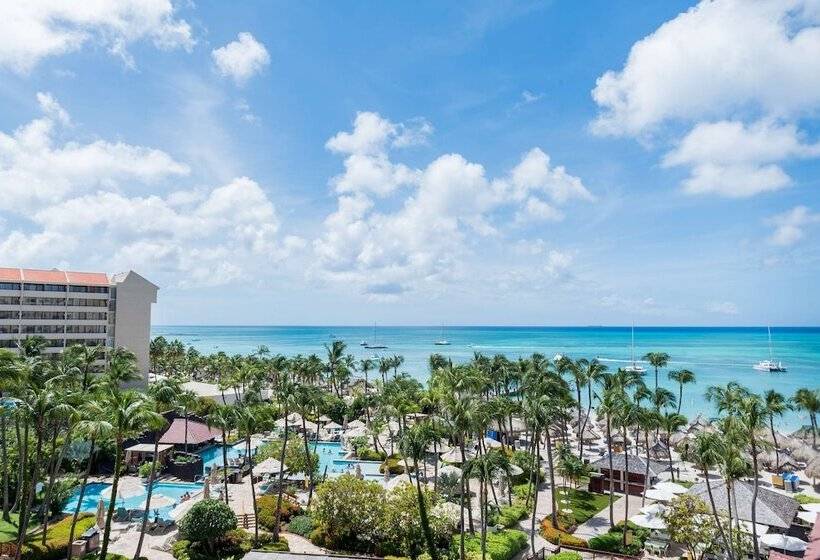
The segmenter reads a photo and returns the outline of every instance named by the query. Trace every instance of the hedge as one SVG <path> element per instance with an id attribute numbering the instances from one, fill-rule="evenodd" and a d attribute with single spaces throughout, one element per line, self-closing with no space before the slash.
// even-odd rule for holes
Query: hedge
<path id="1" fill-rule="evenodd" d="M 276 507 L 278 499 L 278 495 L 264 495 L 257 498 L 257 502 L 258 518 L 260 525 L 272 531 L 276 523 Z M 297 503 L 283 496 L 281 506 L 281 511 L 280 522 L 286 523 L 293 517 L 301 513 L 301 506 Z"/>
<path id="2" fill-rule="evenodd" d="M 287 526 L 287 531 L 308 538 L 315 527 L 312 517 L 308 515 L 298 515 L 293 517 L 292 517 Z"/>
<path id="3" fill-rule="evenodd" d="M 26 560 L 59 560 L 67 556 L 68 548 L 68 540 L 73 516 L 68 516 L 49 527 L 45 546 L 41 546 L 39 538 L 24 544 L 21 559 Z M 95 524 L 95 517 L 89 513 L 81 513 L 78 519 L 74 534 L 76 540 L 84 532 Z"/>
<path id="4" fill-rule="evenodd" d="M 235 529 L 228 532 L 221 538 L 216 541 L 216 556 L 210 554 L 198 543 L 185 540 L 176 541 L 172 546 L 171 553 L 176 560 L 214 560 L 214 558 L 221 558 L 228 559 L 242 557 L 254 548 L 259 550 L 280 552 L 289 550 L 289 546 L 287 541 L 282 535 L 277 543 L 273 541 L 272 534 L 264 532 L 259 532 L 259 540 L 255 547 L 253 543 L 253 535 L 242 529 Z"/>
<path id="5" fill-rule="evenodd" d="M 610 552 L 629 555 L 639 555 L 643 549 L 645 540 L 648 538 L 649 532 L 647 529 L 641 528 L 629 522 L 628 528 L 632 532 L 630 542 L 625 548 L 622 544 L 623 540 L 623 522 L 621 522 L 605 534 L 594 537 L 589 540 L 589 548 L 606 552 Z"/>
<path id="6" fill-rule="evenodd" d="M 405 467 L 401 458 L 396 456 L 391 456 L 386 459 L 379 468 L 380 473 L 384 473 L 386 468 L 390 475 L 400 475 L 405 473 Z"/>
<path id="7" fill-rule="evenodd" d="M 358 460 L 367 461 L 384 461 L 386 457 L 385 453 L 381 451 L 377 451 L 373 449 L 367 448 L 363 448 L 357 451 Z"/>
<path id="8" fill-rule="evenodd" d="M 582 560 L 582 556 L 578 552 L 570 551 L 564 551 L 554 554 L 548 557 L 551 560 Z"/>
<path id="9" fill-rule="evenodd" d="M 498 513 L 493 516 L 491 524 L 494 525 L 500 525 L 506 528 L 511 528 L 516 527 L 519 521 L 528 515 L 528 509 L 521 505 L 513 505 L 511 506 L 503 506 L 499 509 Z"/>
<path id="10" fill-rule="evenodd" d="M 541 535 L 549 542 L 553 544 L 564 544 L 569 546 L 584 547 L 588 546 L 588 542 L 565 531 L 565 528 L 559 524 L 558 528 L 553 527 L 551 517 L 547 516 L 541 521 Z"/>
<path id="11" fill-rule="evenodd" d="M 487 557 L 492 560 L 510 560 L 522 550 L 527 547 L 527 535 L 523 531 L 513 530 L 505 530 L 486 534 L 487 544 Z M 481 560 L 481 535 L 465 535 L 465 556 L 471 560 Z M 451 546 L 451 553 L 457 558 L 460 548 L 460 534 L 455 534 L 452 539 Z"/>

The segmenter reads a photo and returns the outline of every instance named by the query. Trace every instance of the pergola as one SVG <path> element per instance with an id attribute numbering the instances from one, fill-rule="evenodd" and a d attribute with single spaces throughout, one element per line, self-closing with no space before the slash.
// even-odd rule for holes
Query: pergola
<path id="1" fill-rule="evenodd" d="M 154 453 L 154 444 L 150 443 L 139 443 L 131 446 L 125 449 L 125 465 L 138 465 L 153 457 Z M 174 446 L 171 444 L 158 444 L 157 449 L 157 460 L 160 465 L 165 463 Z"/>

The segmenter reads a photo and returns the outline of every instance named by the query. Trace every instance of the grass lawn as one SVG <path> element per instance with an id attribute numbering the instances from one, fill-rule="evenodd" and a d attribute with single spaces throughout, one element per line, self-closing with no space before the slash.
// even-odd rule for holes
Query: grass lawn
<path id="1" fill-rule="evenodd" d="M 683 481 L 680 480 L 676 481 L 676 483 L 687 488 L 690 488 L 696 484 L 692 481 Z"/>
<path id="2" fill-rule="evenodd" d="M 793 496 L 800 504 L 805 504 L 820 503 L 820 499 L 815 497 L 800 493 Z"/>
<path id="3" fill-rule="evenodd" d="M 580 490 L 564 487 L 558 487 L 556 495 L 558 510 L 571 509 L 574 517 L 577 524 L 582 524 L 603 509 L 609 506 L 609 496 L 605 494 L 598 494 L 589 492 L 584 490 Z M 562 499 L 567 499 L 571 502 L 569 504 L 561 503 Z"/>
<path id="4" fill-rule="evenodd" d="M 0 543 L 15 541 L 17 537 L 18 523 L 19 518 L 18 514 L 13 513 L 10 514 L 11 520 L 10 522 L 4 520 L 0 517 Z"/>

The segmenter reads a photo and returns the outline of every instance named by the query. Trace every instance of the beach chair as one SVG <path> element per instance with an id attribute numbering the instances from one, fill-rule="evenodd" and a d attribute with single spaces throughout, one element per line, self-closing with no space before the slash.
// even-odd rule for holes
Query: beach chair
<path id="1" fill-rule="evenodd" d="M 785 489 L 785 486 L 783 477 L 779 475 L 772 475 L 771 479 L 772 485 L 776 488 L 781 489 Z"/>
<path id="2" fill-rule="evenodd" d="M 128 510 L 127 510 L 123 507 L 118 507 L 115 513 L 114 518 L 115 521 L 128 521 Z"/>

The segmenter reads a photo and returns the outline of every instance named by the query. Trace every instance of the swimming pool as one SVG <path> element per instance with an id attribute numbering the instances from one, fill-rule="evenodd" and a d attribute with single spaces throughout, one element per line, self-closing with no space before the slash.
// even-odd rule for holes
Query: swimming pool
<path id="1" fill-rule="evenodd" d="M 155 482 L 153 486 L 152 502 L 159 496 L 164 496 L 173 500 L 175 504 L 153 509 L 158 512 L 162 518 L 168 518 L 168 513 L 180 502 L 180 498 L 187 492 L 192 495 L 201 491 L 204 485 L 196 483 Z M 107 507 L 109 500 L 102 496 L 104 490 L 112 485 L 107 483 L 89 483 L 86 488 L 81 505 L 81 511 L 95 513 L 101 498 Z M 147 497 L 147 486 L 143 483 L 144 493 L 124 499 L 117 499 L 116 503 L 117 507 L 123 507 L 127 509 L 140 509 Z M 78 503 L 80 489 L 76 488 L 62 510 L 67 513 L 73 513 Z"/>
<path id="2" fill-rule="evenodd" d="M 323 476 L 326 472 L 329 477 L 334 477 L 345 473 L 356 474 L 356 465 L 359 465 L 362 475 L 367 478 L 382 478 L 383 476 L 379 471 L 380 462 L 365 461 L 361 461 L 353 459 L 345 459 L 347 453 L 343 448 L 340 442 L 319 441 L 311 444 L 314 451 L 318 454 L 319 460 L 319 476 Z"/>
<path id="3" fill-rule="evenodd" d="M 198 452 L 203 461 L 203 469 L 206 473 L 210 467 L 219 467 L 223 466 L 223 454 L 221 445 L 215 445 Z M 245 455 L 246 447 L 245 442 L 241 442 L 227 448 L 227 455 L 228 461 Z M 252 442 L 252 453 L 255 448 Z"/>

